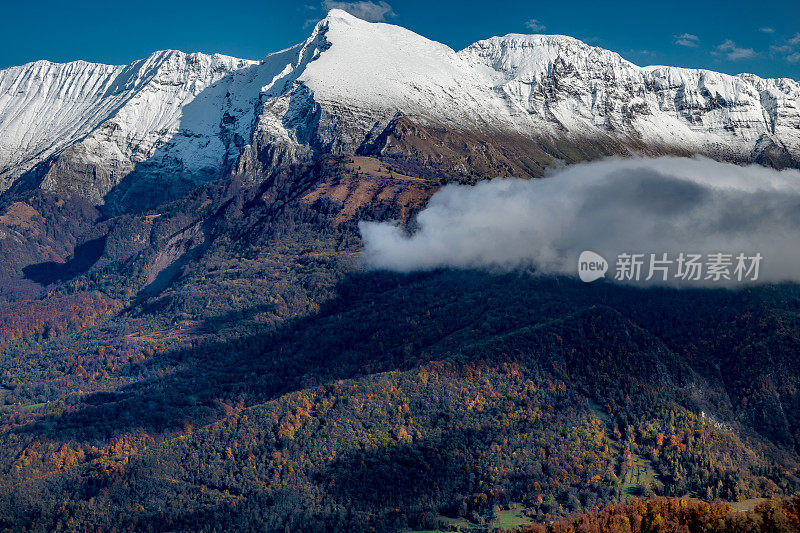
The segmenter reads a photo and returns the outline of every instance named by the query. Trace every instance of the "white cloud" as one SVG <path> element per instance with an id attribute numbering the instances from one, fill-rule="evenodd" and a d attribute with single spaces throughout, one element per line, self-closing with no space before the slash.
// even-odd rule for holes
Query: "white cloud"
<path id="1" fill-rule="evenodd" d="M 687 33 L 680 35 L 675 35 L 675 44 L 682 46 L 689 47 L 697 47 L 699 44 L 699 37 L 695 35 Z"/>
<path id="2" fill-rule="evenodd" d="M 658 53 L 654 51 L 645 49 L 628 49 L 623 52 L 624 54 L 629 55 L 636 55 L 645 56 L 649 57 L 658 55 Z"/>
<path id="3" fill-rule="evenodd" d="M 795 33 L 794 36 L 784 41 L 783 44 L 774 44 L 770 46 L 770 50 L 771 54 L 778 54 L 783 56 L 785 60 L 791 63 L 796 63 L 800 62 L 800 51 L 797 49 L 800 44 L 800 33 Z"/>
<path id="4" fill-rule="evenodd" d="M 783 53 L 788 53 L 792 51 L 792 47 L 788 45 L 773 45 L 769 48 L 772 52 Z"/>
<path id="5" fill-rule="evenodd" d="M 775 31 L 773 28 L 769 27 L 763 27 L 758 30 L 764 33 L 771 34 L 775 33 Z"/>
<path id="6" fill-rule="evenodd" d="M 750 48 L 737 48 L 727 54 L 727 59 L 733 61 L 744 59 L 750 59 L 755 57 L 759 54 Z"/>
<path id="7" fill-rule="evenodd" d="M 546 30 L 546 26 L 536 19 L 531 19 L 524 23 L 529 29 L 535 32 L 540 32 Z"/>
<path id="8" fill-rule="evenodd" d="M 358 18 L 372 22 L 384 22 L 387 17 L 392 17 L 396 16 L 390 4 L 385 1 L 376 2 L 368 1 L 345 2 L 329 0 L 325 0 L 322 5 L 326 10 L 337 9 L 343 10 Z"/>
<path id="9" fill-rule="evenodd" d="M 716 47 L 717 51 L 725 54 L 726 58 L 731 61 L 754 58 L 759 54 L 751 48 L 740 48 L 733 40 L 728 39 Z"/>
<path id="10" fill-rule="evenodd" d="M 541 180 L 495 179 L 472 186 L 448 185 L 435 194 L 416 219 L 416 230 L 409 234 L 406 229 L 396 224 L 361 222 L 360 227 L 364 243 L 362 256 L 366 266 L 399 271 L 428 270 L 442 267 L 504 269 L 533 266 L 540 272 L 575 275 L 578 255 L 585 250 L 594 250 L 612 262 L 621 252 L 652 253 L 761 253 L 763 257 L 760 280 L 800 280 L 800 181 L 800 171 L 778 171 L 758 166 L 739 166 L 698 158 L 614 159 L 569 166 Z"/>

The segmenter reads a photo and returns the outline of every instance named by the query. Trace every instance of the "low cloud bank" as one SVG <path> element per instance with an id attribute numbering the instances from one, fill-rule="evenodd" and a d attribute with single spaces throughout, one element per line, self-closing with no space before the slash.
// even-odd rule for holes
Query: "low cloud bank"
<path id="1" fill-rule="evenodd" d="M 591 249 L 609 261 L 609 278 L 613 278 L 618 256 L 625 253 L 666 254 L 673 259 L 682 252 L 704 254 L 762 254 L 758 281 L 800 281 L 800 171 L 778 171 L 758 166 L 736 166 L 706 159 L 666 158 L 611 159 L 566 167 L 540 180 L 497 179 L 471 186 L 449 185 L 437 192 L 416 219 L 416 229 L 410 233 L 397 224 L 362 222 L 360 228 L 365 245 L 362 256 L 367 267 L 405 272 L 441 268 L 483 268 L 508 270 L 531 266 L 541 273 L 576 275 L 580 252 Z M 710 285 L 724 280 L 693 281 L 695 285 Z M 667 285 L 685 283 L 670 276 Z"/>

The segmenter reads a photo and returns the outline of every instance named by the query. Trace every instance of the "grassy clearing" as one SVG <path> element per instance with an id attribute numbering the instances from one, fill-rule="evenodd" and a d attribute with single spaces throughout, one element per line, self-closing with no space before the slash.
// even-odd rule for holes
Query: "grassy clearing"
<path id="1" fill-rule="evenodd" d="M 46 405 L 46 402 L 40 402 L 42 403 L 37 403 L 19 406 L 18 407 L 19 410 L 24 411 L 32 410 Z"/>
<path id="2" fill-rule="evenodd" d="M 645 487 L 653 488 L 657 482 L 655 469 L 650 461 L 636 454 L 631 454 L 631 459 L 630 466 L 624 469 L 623 482 L 623 497 L 626 502 L 633 496 L 642 496 Z"/>
<path id="3" fill-rule="evenodd" d="M 437 518 L 439 525 L 439 529 L 423 530 L 413 530 L 413 533 L 444 533 L 456 531 L 464 533 L 487 533 L 496 531 L 500 528 L 511 529 L 522 525 L 531 523 L 532 519 L 525 514 L 525 510 L 523 506 L 519 504 L 512 504 L 511 508 L 498 511 L 496 516 L 489 524 L 478 524 L 470 521 L 464 518 L 451 518 L 440 514 Z M 412 533 L 411 529 L 405 533 Z"/>
<path id="4" fill-rule="evenodd" d="M 491 523 L 491 528 L 503 528 L 508 529 L 531 523 L 532 519 L 526 515 L 525 515 L 523 507 L 521 507 L 498 511 L 496 518 Z"/>

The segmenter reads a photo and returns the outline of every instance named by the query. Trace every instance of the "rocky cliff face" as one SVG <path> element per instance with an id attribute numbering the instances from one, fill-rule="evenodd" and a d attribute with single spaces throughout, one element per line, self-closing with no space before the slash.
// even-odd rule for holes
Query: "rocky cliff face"
<path id="1" fill-rule="evenodd" d="M 682 149 L 714 157 L 751 161 L 770 143 L 783 148 L 796 160 L 800 146 L 800 83 L 786 79 L 765 80 L 750 74 L 731 76 L 710 71 L 657 66 L 640 68 L 612 52 L 589 46 L 575 39 L 561 36 L 526 35 L 509 35 L 476 43 L 459 53 L 490 66 L 495 72 L 495 87 L 505 100 L 523 112 L 552 125 L 569 136 L 607 135 L 620 140 L 640 141 L 648 145 Z"/>
<path id="2" fill-rule="evenodd" d="M 719 159 L 784 167 L 800 165 L 800 83 L 787 79 L 764 79 L 748 74 L 733 76 L 708 71 L 656 66 L 639 67 L 610 52 L 566 36 L 510 35 L 483 40 L 458 52 L 399 27 L 366 22 L 334 9 L 304 42 L 255 62 L 217 55 L 159 52 L 125 67 L 76 62 L 62 65 L 40 62 L 0 71 L 0 191 L 16 182 L 51 190 L 77 193 L 97 204 L 113 204 L 118 210 L 170 200 L 199 184 L 235 172 L 258 179 L 288 164 L 312 160 L 319 155 L 380 152 L 396 131 L 398 117 L 426 131 L 426 141 L 394 143 L 391 149 L 431 143 L 430 136 L 447 135 L 448 156 L 423 154 L 469 171 L 471 159 L 493 159 L 483 165 L 495 172 L 536 174 L 554 158 L 568 159 L 615 153 L 699 154 Z M 501 145 L 511 138 L 542 151 L 542 159 L 530 164 L 517 161 L 501 164 L 488 154 L 504 152 Z"/>
<path id="3" fill-rule="evenodd" d="M 246 69 L 255 63 L 223 56 L 164 51 L 122 68 L 79 62 L 61 65 L 39 62 L 0 72 L 0 129 L 3 134 L 0 138 L 0 187 L 7 188 L 24 173 L 36 172 L 43 189 L 75 191 L 99 204 L 110 190 L 141 164 L 145 163 L 165 181 L 197 178 L 209 173 L 216 174 L 226 161 L 230 144 L 236 141 L 234 127 L 220 128 L 233 103 L 226 97 L 233 72 Z"/>

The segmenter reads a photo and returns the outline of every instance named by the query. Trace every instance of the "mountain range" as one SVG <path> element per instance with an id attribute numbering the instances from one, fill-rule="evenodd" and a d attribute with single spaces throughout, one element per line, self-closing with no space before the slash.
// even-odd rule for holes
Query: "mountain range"
<path id="1" fill-rule="evenodd" d="M 516 174 L 539 175 L 553 160 L 612 154 L 699 154 L 726 161 L 762 163 L 780 168 L 800 165 L 800 82 L 788 79 L 763 79 L 749 73 L 732 76 L 711 71 L 659 66 L 638 67 L 617 54 L 565 36 L 511 34 L 479 41 L 458 52 L 395 25 L 364 22 L 341 10 L 332 10 L 304 42 L 255 62 L 216 55 L 162 51 L 124 67 L 82 62 L 59 64 L 41 61 L 0 71 L 0 191 L 18 186 L 77 193 L 96 205 L 109 204 L 113 211 L 140 210 L 182 195 L 195 186 L 235 172 L 250 177 L 268 175 L 287 165 L 310 161 L 322 155 L 400 153 L 435 161 L 465 175 L 476 170 L 470 160 L 510 138 L 521 148 L 503 165 L 484 169 L 482 177 Z M 444 156 L 419 137 L 440 136 L 439 132 L 480 145 Z"/>
<path id="2" fill-rule="evenodd" d="M 727 531 L 794 532 L 800 528 L 800 291 L 796 283 L 684 288 L 592 283 L 522 267 L 497 270 L 443 268 L 402 273 L 365 268 L 363 222 L 376 222 L 399 232 L 421 231 L 429 201 L 442 187 L 477 193 L 494 184 L 559 186 L 559 167 L 609 156 L 695 156 L 783 169 L 800 167 L 800 82 L 661 66 L 639 67 L 610 52 L 566 36 L 510 35 L 480 41 L 458 52 L 397 26 L 367 22 L 333 9 L 304 42 L 256 61 L 164 50 L 126 66 L 41 61 L 0 71 L 0 531 L 431 531 L 506 532 Z M 735 234 L 771 209 L 759 234 L 789 241 L 779 226 L 798 201 L 779 187 L 739 210 L 740 199 L 672 181 L 664 158 L 652 158 L 646 174 L 662 180 L 619 180 L 583 196 L 619 228 L 639 222 L 619 206 L 637 204 L 637 214 L 680 217 L 674 205 L 714 197 L 735 204 L 721 220 Z M 477 214 L 463 241 L 495 219 L 525 218 L 511 212 Z M 544 218 L 560 209 L 559 196 L 545 196 Z M 552 181 L 484 181 L 509 176 Z M 705 230 L 691 218 L 683 234 Z M 768 185 L 773 174 L 796 175 L 758 168 Z"/>

